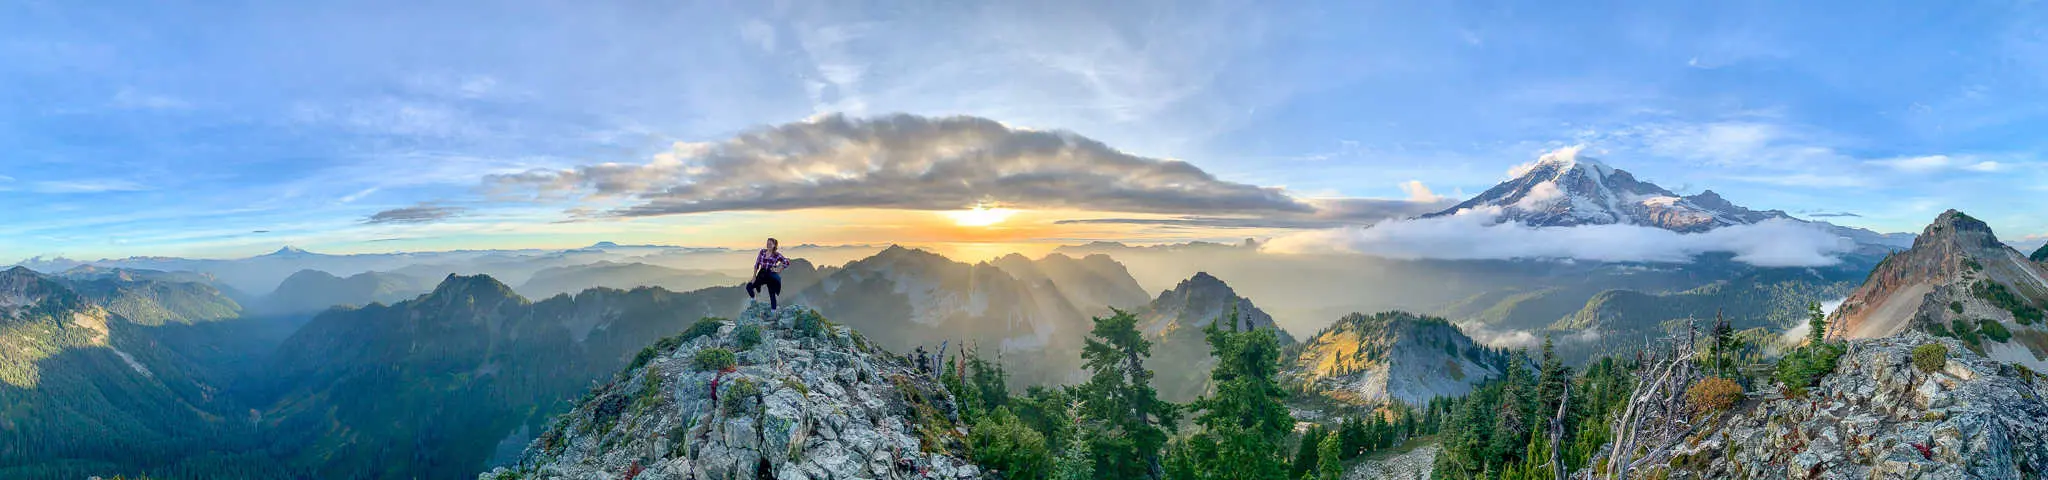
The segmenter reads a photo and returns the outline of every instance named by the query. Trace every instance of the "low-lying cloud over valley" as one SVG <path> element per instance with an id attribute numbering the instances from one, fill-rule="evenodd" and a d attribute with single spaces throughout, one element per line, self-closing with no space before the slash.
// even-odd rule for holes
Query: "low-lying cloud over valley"
<path id="1" fill-rule="evenodd" d="M 1566 227 L 1533 227 L 1514 222 L 1497 223 L 1494 215 L 1482 210 L 1470 210 L 1442 217 L 1386 221 L 1373 226 L 1326 229 L 1283 236 L 1265 244 L 1265 251 L 1280 253 L 1355 253 L 1402 259 L 1566 259 L 1613 262 L 1686 262 L 1703 253 L 1722 252 L 1733 254 L 1734 260 L 1759 266 L 1790 267 L 1833 265 L 1840 262 L 1839 255 L 1855 249 L 1853 242 L 1814 226 L 1776 218 L 1755 224 L 1724 227 L 1699 233 L 1679 233 L 1653 227 L 1619 224 Z"/>

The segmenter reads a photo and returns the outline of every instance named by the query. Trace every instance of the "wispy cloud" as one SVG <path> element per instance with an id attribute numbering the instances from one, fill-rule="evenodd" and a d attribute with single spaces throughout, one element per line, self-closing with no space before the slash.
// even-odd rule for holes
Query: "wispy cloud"
<path id="1" fill-rule="evenodd" d="M 1905 157 L 1870 161 L 1869 163 L 1909 173 L 1926 173 L 1954 169 L 1978 172 L 1996 172 L 2003 169 L 2004 165 L 1996 161 L 1952 157 L 1948 155 L 1927 155 L 1923 156 Z"/>
<path id="2" fill-rule="evenodd" d="M 341 197 L 336 201 L 339 203 L 345 204 L 353 202 L 376 192 L 381 188 L 377 187 L 370 187 L 342 197 Z"/>
<path id="3" fill-rule="evenodd" d="M 39 193 L 62 194 L 97 193 L 137 191 L 148 190 L 147 186 L 133 181 L 118 179 L 78 179 L 74 180 L 41 181 L 34 183 L 31 190 Z"/>
<path id="4" fill-rule="evenodd" d="M 192 108 L 193 104 L 186 100 L 166 95 L 147 93 L 131 88 L 122 88 L 110 99 L 112 107 L 126 109 L 159 110 L 174 110 Z"/>
<path id="5" fill-rule="evenodd" d="M 413 206 L 391 209 L 378 212 L 365 219 L 365 223 L 374 224 L 411 223 L 428 223 L 444 220 L 465 213 L 469 209 L 462 207 L 442 206 L 425 203 L 421 203 Z"/>

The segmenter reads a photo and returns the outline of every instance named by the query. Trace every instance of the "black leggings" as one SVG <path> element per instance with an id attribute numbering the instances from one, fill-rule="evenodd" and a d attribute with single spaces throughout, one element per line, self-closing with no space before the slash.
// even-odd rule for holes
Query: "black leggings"
<path id="1" fill-rule="evenodd" d="M 777 299 L 782 287 L 779 274 L 767 269 L 758 270 L 752 281 L 744 285 L 749 298 L 753 298 L 757 290 L 764 288 L 766 289 L 770 300 L 771 310 L 778 308 Z"/>

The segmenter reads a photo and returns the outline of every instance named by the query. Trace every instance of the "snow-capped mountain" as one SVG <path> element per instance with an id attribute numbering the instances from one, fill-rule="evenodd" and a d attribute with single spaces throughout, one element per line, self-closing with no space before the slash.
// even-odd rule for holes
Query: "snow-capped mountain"
<path id="1" fill-rule="evenodd" d="M 1466 211 L 1497 214 L 1500 221 L 1514 221 L 1534 226 L 1565 226 L 1623 224 L 1645 225 L 1681 232 L 1698 232 L 1720 227 L 1755 223 L 1772 218 L 1790 218 L 1782 211 L 1755 211 L 1732 204 L 1710 190 L 1691 196 L 1681 196 L 1652 183 L 1640 181 L 1627 171 L 1616 169 L 1592 158 L 1581 156 L 1575 147 L 1545 154 L 1535 163 L 1522 168 L 1517 176 L 1449 209 L 1424 216 L 1433 217 L 1451 215 Z"/>
<path id="2" fill-rule="evenodd" d="M 1428 218 L 1466 213 L 1494 215 L 1499 222 L 1515 222 L 1541 227 L 1619 224 L 1649 226 L 1684 233 L 1695 233 L 1723 227 L 1752 224 L 1777 219 L 1819 226 L 1864 246 L 1892 250 L 1910 247 L 1914 236 L 1901 233 L 1885 234 L 1823 222 L 1798 219 L 1781 210 L 1754 210 L 1737 205 L 1710 189 L 1694 195 L 1680 195 L 1582 154 L 1578 148 L 1566 148 L 1542 156 L 1535 163 L 1520 167 L 1513 178 L 1455 206 L 1423 217 Z"/>

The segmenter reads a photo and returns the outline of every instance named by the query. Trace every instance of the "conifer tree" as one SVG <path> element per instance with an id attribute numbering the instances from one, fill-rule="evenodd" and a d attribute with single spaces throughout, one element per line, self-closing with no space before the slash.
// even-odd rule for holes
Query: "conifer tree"
<path id="1" fill-rule="evenodd" d="M 1819 344 L 1824 342 L 1827 337 L 1827 329 L 1828 325 L 1825 314 L 1823 313 L 1819 302 L 1811 302 L 1808 309 L 1809 319 L 1809 328 L 1808 339 L 1810 344 Z"/>
<path id="2" fill-rule="evenodd" d="M 1338 435 L 1326 435 L 1319 445 L 1317 474 L 1316 479 L 1321 480 L 1339 480 L 1343 477 L 1342 450 L 1342 443 Z"/>
<path id="3" fill-rule="evenodd" d="M 1137 318 L 1129 312 L 1114 310 L 1109 318 L 1097 318 L 1082 353 L 1085 368 L 1092 372 L 1089 380 L 1076 389 L 1083 401 L 1083 415 L 1100 422 L 1100 428 L 1091 433 L 1090 443 L 1096 477 L 1104 479 L 1158 479 L 1164 474 L 1160 455 L 1167 439 L 1167 431 L 1161 427 L 1175 425 L 1175 405 L 1157 400 L 1157 392 L 1149 385 L 1154 373 L 1144 367 L 1143 362 L 1149 355 L 1151 345 L 1135 327 Z"/>

